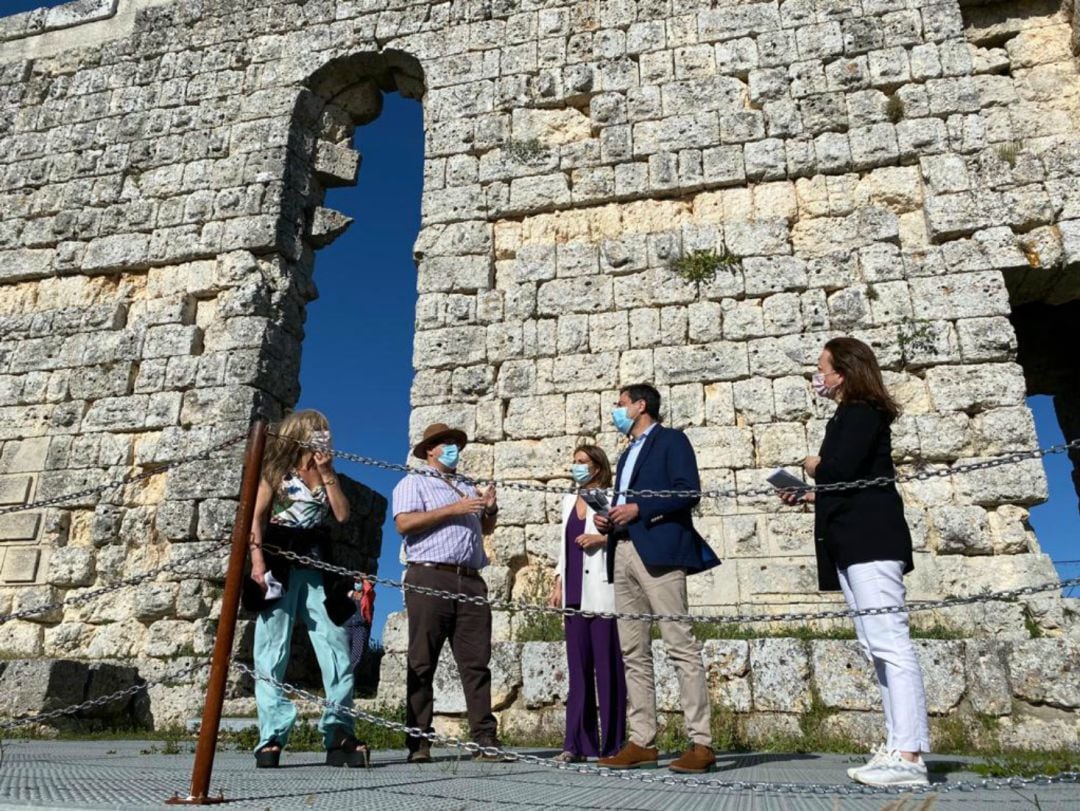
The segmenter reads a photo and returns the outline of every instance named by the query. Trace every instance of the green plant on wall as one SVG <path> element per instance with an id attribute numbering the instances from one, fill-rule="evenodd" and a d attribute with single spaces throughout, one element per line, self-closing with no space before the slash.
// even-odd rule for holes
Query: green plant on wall
<path id="1" fill-rule="evenodd" d="M 512 612 L 514 637 L 517 642 L 555 642 L 564 640 L 564 623 L 562 615 L 553 613 L 532 611 L 526 612 Z M 545 604 L 548 596 L 547 584 L 542 575 L 535 572 L 525 575 L 528 579 L 523 601 L 529 604 Z"/>
<path id="2" fill-rule="evenodd" d="M 713 249 L 696 249 L 671 261 L 670 269 L 678 276 L 689 282 L 711 281 L 720 270 L 732 271 L 739 265 L 739 258 L 724 249 L 720 253 Z"/>
<path id="3" fill-rule="evenodd" d="M 907 321 L 901 325 L 898 334 L 898 342 L 903 362 L 906 366 L 916 355 L 933 353 L 936 348 L 936 332 L 932 324 L 926 321 Z"/>
<path id="4" fill-rule="evenodd" d="M 894 94 L 890 96 L 886 104 L 886 114 L 890 122 L 897 123 L 904 118 L 905 110 L 905 105 L 903 99 Z"/>
<path id="5" fill-rule="evenodd" d="M 551 151 L 535 137 L 519 141 L 509 137 L 503 144 L 503 151 L 509 160 L 521 164 L 528 164 L 538 162 L 547 158 Z"/>
<path id="6" fill-rule="evenodd" d="M 1020 144 L 1014 141 L 998 144 L 997 151 L 998 157 L 1011 167 L 1015 167 L 1022 148 Z"/>

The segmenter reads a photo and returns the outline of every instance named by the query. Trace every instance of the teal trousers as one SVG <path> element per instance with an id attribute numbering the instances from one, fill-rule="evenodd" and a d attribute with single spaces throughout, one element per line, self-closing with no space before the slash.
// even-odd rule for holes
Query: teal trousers
<path id="1" fill-rule="evenodd" d="M 349 662 L 349 637 L 346 629 L 332 623 L 327 614 L 324 603 L 325 595 L 321 572 L 307 569 L 293 569 L 290 574 L 288 588 L 274 606 L 259 613 L 256 620 L 254 639 L 254 666 L 258 675 L 269 675 L 279 681 L 284 681 L 291 645 L 291 638 L 296 619 L 306 626 L 321 671 L 326 700 L 351 709 L 354 686 L 353 674 Z M 254 687 L 260 730 L 259 748 L 274 740 L 284 747 L 296 720 L 297 712 L 294 705 L 276 685 L 257 679 Z M 355 724 L 353 717 L 339 709 L 326 707 L 319 724 L 325 746 L 331 745 L 338 730 L 352 736 Z"/>

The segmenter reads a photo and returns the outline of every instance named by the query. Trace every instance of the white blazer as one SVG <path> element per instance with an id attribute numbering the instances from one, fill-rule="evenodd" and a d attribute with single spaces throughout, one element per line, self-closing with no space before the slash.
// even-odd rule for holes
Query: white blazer
<path id="1" fill-rule="evenodd" d="M 603 612 L 614 612 L 614 592 L 613 585 L 607 582 L 607 545 L 584 550 L 582 583 L 581 610 Z M 566 579 L 565 574 L 566 530 L 571 513 L 577 501 L 577 495 L 567 493 L 562 504 L 562 519 L 557 570 L 562 588 L 563 605 L 566 606 Z M 584 534 L 599 534 L 594 522 L 594 510 L 587 506 Z"/>

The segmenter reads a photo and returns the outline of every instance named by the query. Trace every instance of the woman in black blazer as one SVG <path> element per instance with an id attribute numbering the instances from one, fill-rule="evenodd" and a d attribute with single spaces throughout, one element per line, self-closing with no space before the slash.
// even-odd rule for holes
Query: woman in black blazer
<path id="1" fill-rule="evenodd" d="M 815 502 L 815 535 L 820 589 L 841 590 L 851 611 L 906 605 L 903 575 L 913 569 L 911 536 L 903 513 L 903 504 L 894 483 L 811 493 L 803 499 Z M 805 459 L 804 470 L 819 486 L 896 475 L 891 456 L 891 424 L 900 410 L 885 387 L 876 358 L 867 344 L 847 336 L 829 340 L 820 356 L 813 383 L 816 393 L 839 403 L 828 423 L 819 454 Z M 927 783 L 927 771 L 919 753 L 930 751 L 925 693 L 921 671 L 910 638 L 906 611 L 853 617 L 859 643 L 875 669 L 881 693 L 888 737 L 865 766 L 849 770 L 849 777 L 869 785 L 910 785 Z M 795 504 L 799 497 L 788 494 L 784 501 Z"/>

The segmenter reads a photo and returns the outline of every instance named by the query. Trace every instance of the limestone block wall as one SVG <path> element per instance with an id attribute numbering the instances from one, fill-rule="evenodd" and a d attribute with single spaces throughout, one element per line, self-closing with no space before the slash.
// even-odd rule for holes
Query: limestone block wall
<path id="1" fill-rule="evenodd" d="M 854 640 L 763 638 L 748 640 L 707 640 L 703 647 L 717 740 L 726 735 L 750 745 L 800 738 L 814 723 L 819 731 L 870 748 L 877 745 L 884 723 L 874 671 Z M 960 726 L 970 740 L 986 747 L 1063 750 L 1080 748 L 1076 713 L 1080 706 L 1080 679 L 1075 662 L 1079 647 L 1076 639 L 981 640 L 922 640 L 915 641 L 926 689 L 934 749 Z M 495 644 L 492 659 L 492 698 L 503 732 L 533 740 L 547 738 L 562 742 L 568 682 L 565 646 L 557 641 Z M 468 735 L 464 698 L 452 657 L 444 657 L 436 674 L 436 728 L 445 735 Z M 653 642 L 658 707 L 661 723 L 682 727 L 682 707 L 676 672 L 661 641 Z M 404 678 L 393 679 L 379 694 L 387 702 L 404 702 Z M 404 637 L 393 635 L 386 640 L 389 668 L 405 651 Z"/>
<path id="2" fill-rule="evenodd" d="M 468 472 L 518 481 L 564 482 L 572 446 L 583 434 L 619 451 L 606 415 L 619 385 L 649 378 L 663 390 L 667 422 L 692 436 L 707 486 L 756 486 L 774 465 L 792 465 L 818 445 L 828 409 L 810 396 L 806 378 L 826 337 L 850 332 L 874 344 L 907 411 L 894 432 L 900 469 L 936 468 L 1036 444 L 1010 311 L 1018 303 L 1062 304 L 1077 298 L 1080 95 L 1071 4 L 856 0 L 454 0 L 201 0 L 119 0 L 114 15 L 52 31 L 7 21 L 0 49 L 0 492 L 10 504 L 71 491 L 145 463 L 164 462 L 243 430 L 252 414 L 295 403 L 305 309 L 315 290 L 316 251 L 348 226 L 347 214 L 324 206 L 326 190 L 358 179 L 353 130 L 378 115 L 382 93 L 398 91 L 424 105 L 426 149 L 410 437 L 438 418 L 469 430 Z M 74 593 L 213 542 L 230 516 L 239 473 L 235 457 L 175 470 L 100 499 L 0 521 L 0 611 Z M 1027 508 L 1046 497 L 1041 466 L 1031 463 L 903 488 L 919 551 L 910 596 L 934 597 L 1050 580 L 1055 573 L 1026 522 Z M 705 501 L 698 521 L 726 563 L 717 573 L 692 579 L 694 609 L 722 613 L 827 603 L 814 589 L 809 513 L 781 510 L 770 499 Z M 150 668 L 188 651 L 157 642 L 210 624 L 216 564 L 206 558 L 206 578 L 171 584 L 163 601 L 141 608 L 128 601 L 0 625 L 0 651 L 21 656 L 139 659 Z M 504 491 L 500 530 L 491 539 L 493 591 L 522 596 L 550 574 L 558 542 L 554 499 Z M 1048 633 L 1061 633 L 1070 618 L 1055 596 L 932 617 L 981 635 L 1016 636 L 1028 615 Z M 713 279 L 687 282 L 672 271 L 675 260 L 704 249 L 727 259 Z"/>
<path id="3" fill-rule="evenodd" d="M 535 81 L 505 76 L 507 64 L 531 63 L 532 44 L 504 49 L 498 77 L 488 61 L 471 60 L 469 78 L 431 73 L 425 101 L 430 138 L 425 222 L 483 213 L 496 221 L 490 232 L 474 224 L 428 224 L 421 235 L 412 433 L 436 418 L 457 421 L 480 441 L 466 453 L 469 470 L 499 478 L 563 482 L 571 449 L 580 436 L 596 437 L 614 456 L 621 448 L 606 416 L 620 384 L 651 379 L 664 393 L 667 424 L 686 429 L 698 451 L 705 487 L 754 487 L 776 465 L 792 465 L 818 446 L 829 409 L 810 395 L 806 379 L 827 336 L 850 332 L 876 346 L 906 413 L 893 432 L 900 470 L 933 469 L 1035 444 L 1010 314 L 1014 300 L 1060 303 L 1076 297 L 1075 186 L 1079 86 L 1067 10 L 1059 4 L 784 2 L 577 5 L 538 13 Z M 1037 463 L 991 473 L 903 487 L 920 559 L 909 586 L 915 599 L 1054 578 L 1026 522 L 1026 507 L 1045 499 L 1045 483 Z M 692 579 L 692 601 L 716 613 L 817 603 L 809 514 L 781 510 L 769 499 L 707 500 L 699 509 L 701 528 L 728 563 L 714 574 Z M 557 500 L 509 493 L 490 551 L 499 565 L 489 577 L 518 596 L 543 592 L 529 575 L 547 576 L 557 553 Z M 1050 629 L 1062 625 L 1060 604 L 1050 599 L 931 617 L 982 634 L 1018 627 L 1027 609 Z M 705 249 L 735 260 L 707 282 L 685 282 L 671 269 L 674 260 Z M 540 97 L 524 108 L 507 94 L 522 87 Z M 509 16 L 503 30 L 514 37 L 523 18 Z M 461 124 L 461 112 L 477 113 L 474 129 Z"/>
<path id="4" fill-rule="evenodd" d="M 0 18 L 0 41 L 8 41 L 33 37 L 38 34 L 110 19 L 116 12 L 119 0 L 78 0 L 49 8 L 41 8 Z"/>

